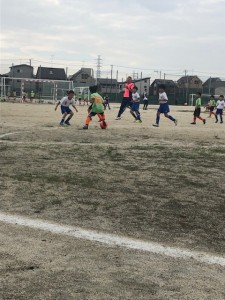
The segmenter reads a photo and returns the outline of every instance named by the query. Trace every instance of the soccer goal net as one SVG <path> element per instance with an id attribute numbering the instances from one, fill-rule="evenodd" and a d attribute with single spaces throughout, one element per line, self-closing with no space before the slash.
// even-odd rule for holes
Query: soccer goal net
<path id="1" fill-rule="evenodd" d="M 76 100 L 89 101 L 90 99 L 90 94 L 89 87 L 76 87 L 75 86 L 74 91 L 76 95 Z"/>
<path id="2" fill-rule="evenodd" d="M 27 101 L 48 102 L 54 102 L 60 99 L 66 95 L 67 91 L 73 89 L 73 81 L 50 80 L 36 79 L 24 78 L 20 78 L 0 77 L 0 92 L 2 100 L 12 100 L 17 101 L 23 97 L 25 97 Z"/>

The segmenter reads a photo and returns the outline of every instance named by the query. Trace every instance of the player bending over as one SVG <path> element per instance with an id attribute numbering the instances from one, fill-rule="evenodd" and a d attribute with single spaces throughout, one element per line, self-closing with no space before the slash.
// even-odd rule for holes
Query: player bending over
<path id="1" fill-rule="evenodd" d="M 195 106 L 194 117 L 193 122 L 190 124 L 195 125 L 196 125 L 196 120 L 197 118 L 201 120 L 204 123 L 202 124 L 206 124 L 206 120 L 204 119 L 200 116 L 201 112 L 201 94 L 199 91 L 196 95 L 195 100 L 196 101 Z"/>
<path id="2" fill-rule="evenodd" d="M 131 105 L 130 110 L 131 115 L 135 118 L 135 122 L 138 123 L 142 123 L 141 118 L 141 117 L 139 109 L 140 105 L 140 96 L 138 92 L 137 93 L 138 89 L 135 85 L 132 91 L 132 101 Z"/>
<path id="3" fill-rule="evenodd" d="M 97 92 L 98 90 L 98 86 L 92 86 L 89 88 L 91 95 L 91 105 L 89 108 L 88 112 L 89 112 L 88 116 L 86 120 L 86 124 L 84 125 L 83 129 L 88 129 L 89 127 L 89 125 L 92 119 L 95 115 L 98 115 L 99 118 L 103 123 L 105 127 L 106 125 L 104 111 L 103 99 L 99 93 Z"/>
<path id="4" fill-rule="evenodd" d="M 174 123 L 177 127 L 178 120 L 174 118 L 168 114 L 170 111 L 169 105 L 168 103 L 168 99 L 167 95 L 165 91 L 166 90 L 166 86 L 164 84 L 160 84 L 162 85 L 159 85 L 159 104 L 160 104 L 159 108 L 157 112 L 156 120 L 156 124 L 152 125 L 155 127 L 159 127 L 160 115 L 163 113 L 165 117 L 169 119 L 174 122 Z"/>
<path id="5" fill-rule="evenodd" d="M 215 116 L 216 118 L 216 122 L 214 123 L 218 123 L 218 115 L 220 115 L 220 124 L 224 123 L 223 122 L 223 111 L 225 107 L 225 104 L 224 95 L 220 95 L 216 105 L 217 108 Z"/>
<path id="6" fill-rule="evenodd" d="M 62 121 L 61 119 L 60 125 L 62 126 L 65 124 L 69 126 L 71 125 L 69 121 L 70 121 L 74 114 L 70 108 L 70 104 L 74 108 L 77 113 L 78 111 L 75 105 L 74 95 L 74 91 L 72 90 L 70 90 L 67 94 L 67 96 L 62 98 L 61 100 L 57 102 L 55 109 L 55 112 L 60 104 L 61 105 Z M 69 116 L 66 120 L 67 115 L 69 115 Z"/>

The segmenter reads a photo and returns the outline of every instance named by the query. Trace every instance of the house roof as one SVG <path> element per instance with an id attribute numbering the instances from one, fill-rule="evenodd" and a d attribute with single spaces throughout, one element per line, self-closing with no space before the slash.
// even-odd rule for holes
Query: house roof
<path id="1" fill-rule="evenodd" d="M 59 80 L 67 80 L 67 77 L 64 69 L 62 68 L 56 68 L 42 67 L 38 67 L 37 73 L 36 77 L 39 79 Z"/>
<path id="2" fill-rule="evenodd" d="M 14 65 L 9 67 L 10 69 L 20 67 L 28 67 L 33 69 L 33 66 L 32 66 L 25 64 L 22 64 L 18 65 Z"/>
<path id="3" fill-rule="evenodd" d="M 152 82 L 151 86 L 154 86 L 155 84 L 160 85 L 160 84 L 164 84 L 169 87 L 169 86 L 171 87 L 172 85 L 172 87 L 176 86 L 176 84 L 173 80 L 169 80 L 165 79 L 166 80 L 162 79 L 156 79 Z"/>
<path id="4" fill-rule="evenodd" d="M 193 79 L 196 79 L 200 81 L 201 83 L 202 81 L 197 75 L 193 75 L 189 76 L 190 75 L 186 76 L 182 76 L 180 79 L 179 78 L 177 82 L 180 83 L 186 83 L 188 81 L 189 84 Z"/>
<path id="5" fill-rule="evenodd" d="M 88 73 L 91 73 L 92 75 L 93 69 L 91 68 L 81 68 L 80 70 L 75 73 L 71 76 L 71 79 L 73 79 L 80 75 L 81 74 L 86 73 L 84 74 Z M 87 75 L 92 76 L 90 74 Z"/>
<path id="6" fill-rule="evenodd" d="M 221 82 L 222 80 L 218 77 L 214 77 L 216 78 L 209 78 L 204 82 L 203 86 L 207 86 L 211 85 L 211 86 L 216 84 L 217 82 Z"/>

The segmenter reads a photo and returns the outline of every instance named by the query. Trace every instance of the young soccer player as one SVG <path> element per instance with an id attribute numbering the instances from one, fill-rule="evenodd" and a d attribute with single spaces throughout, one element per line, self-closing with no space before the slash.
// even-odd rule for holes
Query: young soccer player
<path id="1" fill-rule="evenodd" d="M 193 116 L 194 114 L 194 118 L 192 123 L 190 124 L 195 125 L 196 125 L 196 120 L 197 118 L 201 120 L 205 126 L 206 122 L 206 120 L 200 116 L 201 112 L 201 94 L 199 91 L 196 95 L 195 100 L 196 101 L 195 104 L 195 110 Z"/>
<path id="2" fill-rule="evenodd" d="M 60 104 L 61 105 L 62 121 L 61 119 L 60 125 L 62 126 L 65 124 L 69 126 L 71 125 L 69 121 L 70 121 L 74 114 L 70 108 L 70 104 L 74 108 L 77 113 L 78 111 L 75 105 L 74 95 L 74 91 L 73 90 L 69 90 L 71 91 L 68 91 L 67 96 L 62 98 L 61 100 L 57 102 L 55 109 L 55 112 Z M 69 116 L 66 120 L 67 115 L 69 115 Z"/>
<path id="3" fill-rule="evenodd" d="M 135 122 L 138 123 L 142 123 L 141 118 L 141 117 L 139 109 L 140 105 L 140 96 L 138 92 L 137 93 L 138 89 L 135 85 L 132 91 L 132 101 L 131 105 L 130 110 L 131 115 L 135 118 Z"/>
<path id="4" fill-rule="evenodd" d="M 216 105 L 217 108 L 215 116 L 216 118 L 216 122 L 214 123 L 218 123 L 218 115 L 220 115 L 220 124 L 224 123 L 223 122 L 223 111 L 225 107 L 225 104 L 224 95 L 220 95 Z"/>
<path id="5" fill-rule="evenodd" d="M 148 108 L 149 103 L 148 98 L 146 94 L 144 94 L 143 103 L 144 103 L 143 108 L 143 110 L 147 110 Z"/>
<path id="6" fill-rule="evenodd" d="M 98 92 L 98 86 L 92 86 L 89 88 L 91 95 L 91 101 L 92 103 L 88 110 L 89 112 L 86 122 L 83 128 L 84 129 L 88 129 L 89 127 L 89 125 L 92 119 L 95 115 L 98 115 L 99 118 L 103 123 L 106 126 L 104 111 L 103 99 L 99 93 Z"/>
<path id="7" fill-rule="evenodd" d="M 116 120 L 120 120 L 121 118 L 121 116 L 124 112 L 126 108 L 131 106 L 132 96 L 132 90 L 134 87 L 134 83 L 132 83 L 132 77 L 129 76 L 125 85 L 123 100 L 122 100 L 121 104 Z"/>
<path id="8" fill-rule="evenodd" d="M 108 95 L 106 95 L 106 97 L 104 99 L 104 104 L 105 110 L 106 110 L 108 106 L 109 111 L 111 109 L 110 106 L 109 102 L 110 100 Z"/>
<path id="9" fill-rule="evenodd" d="M 216 106 L 216 103 L 214 95 L 211 95 L 210 100 L 209 98 L 208 106 L 210 114 L 209 113 L 209 117 L 210 119 L 212 114 L 215 115 L 214 110 Z"/>
<path id="10" fill-rule="evenodd" d="M 174 122 L 174 123 L 177 127 L 178 120 L 169 115 L 170 110 L 168 102 L 168 98 L 166 92 L 165 93 L 166 87 L 164 84 L 160 84 L 162 85 L 159 85 L 159 103 L 160 105 L 157 113 L 156 120 L 156 124 L 153 124 L 154 127 L 159 127 L 160 116 L 162 112 L 163 113 L 165 117 L 169 119 Z"/>

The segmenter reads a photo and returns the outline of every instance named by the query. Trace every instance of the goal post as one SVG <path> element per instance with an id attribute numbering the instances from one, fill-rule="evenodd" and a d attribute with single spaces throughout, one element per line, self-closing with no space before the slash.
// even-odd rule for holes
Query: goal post
<path id="1" fill-rule="evenodd" d="M 15 99 L 20 98 L 26 93 L 27 99 L 31 98 L 31 95 L 34 94 L 34 98 L 42 102 L 49 101 L 54 102 L 60 99 L 66 95 L 67 90 L 73 90 L 73 81 L 52 80 L 24 78 L 1 77 L 0 87 L 1 99 L 10 99 L 11 96 Z"/>

